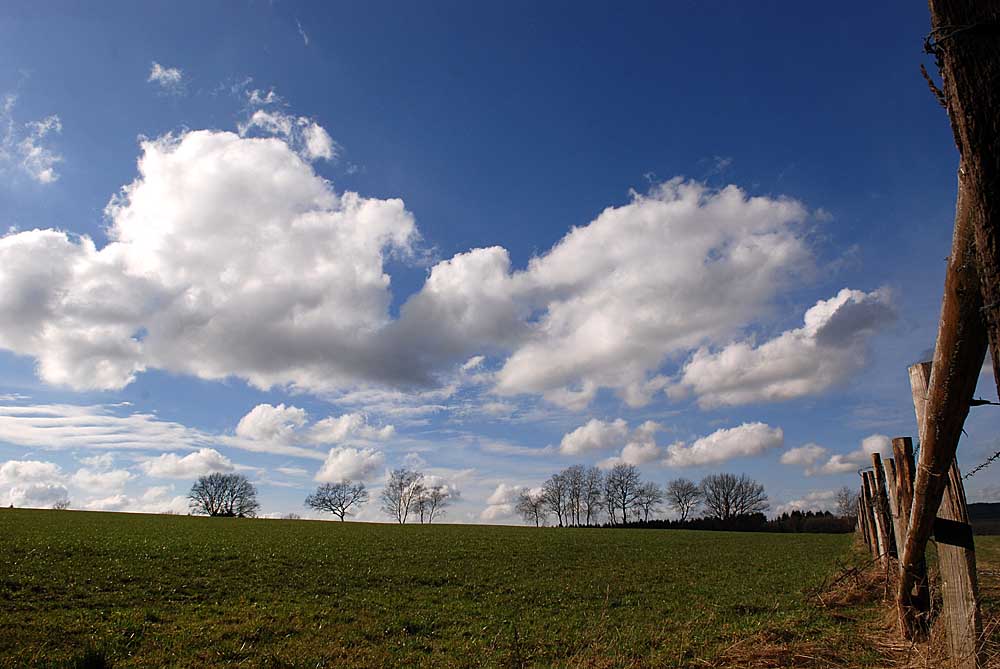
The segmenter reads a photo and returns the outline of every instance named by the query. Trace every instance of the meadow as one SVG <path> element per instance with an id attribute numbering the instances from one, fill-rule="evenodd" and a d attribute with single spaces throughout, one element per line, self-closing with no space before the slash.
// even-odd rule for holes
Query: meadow
<path id="1" fill-rule="evenodd" d="M 443 525 L 388 525 L 291 520 L 261 520 L 5 509 L 0 510 L 0 667 L 53 666 L 178 667 L 203 666 L 320 667 L 645 667 L 723 666 L 739 650 L 762 643 L 787 649 L 789 664 L 826 663 L 816 652 L 841 657 L 848 652 L 861 667 L 875 661 L 854 636 L 873 606 L 845 613 L 818 606 L 809 592 L 852 556 L 852 536 L 645 530 L 612 530 Z M 796 648 L 812 648 L 798 658 Z"/>

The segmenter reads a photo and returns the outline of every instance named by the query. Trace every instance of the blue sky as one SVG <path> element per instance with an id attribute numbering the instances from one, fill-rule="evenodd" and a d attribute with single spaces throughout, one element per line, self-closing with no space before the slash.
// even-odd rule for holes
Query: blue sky
<path id="1" fill-rule="evenodd" d="M 746 472 L 766 484 L 773 508 L 822 507 L 884 438 L 914 433 L 906 368 L 932 348 L 951 233 L 957 158 L 947 121 L 919 74 L 927 9 L 910 4 L 824 8 L 779 3 L 669 4 L 504 3 L 498 6 L 260 2 L 191 5 L 106 3 L 85 9 L 69 4 L 7 3 L 0 11 L 0 324 L 0 501 L 44 505 L 65 494 L 78 507 L 130 510 L 180 509 L 192 478 L 212 468 L 243 472 L 257 482 L 265 514 L 295 513 L 318 480 L 361 477 L 377 492 L 386 469 L 409 463 L 462 493 L 448 514 L 454 522 L 511 522 L 510 493 L 573 463 L 633 462 L 655 482 L 721 471 Z M 973 410 L 959 459 L 968 468 L 995 451 L 998 421 L 989 407 Z M 989 469 L 969 481 L 970 499 L 995 499 L 1000 491 Z M 984 376 L 980 394 L 995 397 L 991 379 Z M 374 502 L 359 517 L 380 519 Z"/>

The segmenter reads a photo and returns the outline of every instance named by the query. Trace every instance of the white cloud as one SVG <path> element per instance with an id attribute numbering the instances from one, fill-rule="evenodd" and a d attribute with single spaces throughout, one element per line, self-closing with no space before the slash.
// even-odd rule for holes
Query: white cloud
<path id="1" fill-rule="evenodd" d="M 607 422 L 596 419 L 592 419 L 584 425 L 564 435 L 561 441 L 559 449 L 563 455 L 577 455 L 589 452 L 607 450 L 617 446 L 625 440 L 628 431 L 626 422 L 622 419 Z"/>
<path id="2" fill-rule="evenodd" d="M 55 463 L 31 460 L 18 461 L 14 460 L 9 460 L 0 465 L 0 484 L 7 485 L 42 482 L 62 478 L 61 468 Z"/>
<path id="3" fill-rule="evenodd" d="M 667 447 L 666 465 L 679 467 L 698 466 L 723 462 L 736 457 L 744 457 L 758 455 L 772 449 L 782 448 L 784 441 L 782 428 L 775 428 L 760 422 L 754 422 L 727 429 L 721 429 L 697 440 L 689 446 L 679 441 Z"/>
<path id="4" fill-rule="evenodd" d="M 255 440 L 276 441 L 291 441 L 295 435 L 295 431 L 307 423 L 307 414 L 303 409 L 282 404 L 275 406 L 263 403 L 256 406 L 241 419 L 236 428 L 237 436 Z"/>
<path id="5" fill-rule="evenodd" d="M 339 147 L 324 128 L 314 121 L 304 116 L 294 116 L 277 110 L 271 111 L 256 109 L 248 120 L 239 126 L 240 135 L 246 137 L 256 131 L 280 137 L 292 147 L 304 158 L 311 161 L 322 159 L 333 160 L 339 156 Z M 263 99 L 262 104 L 268 104 Z"/>
<path id="6" fill-rule="evenodd" d="M 396 379 L 420 380 L 406 351 L 386 349 L 373 336 L 388 323 L 389 279 L 381 267 L 386 253 L 408 253 L 416 233 L 413 219 L 399 200 L 366 199 L 352 193 L 337 194 L 280 140 L 243 138 L 228 132 L 195 131 L 144 142 L 138 178 L 107 206 L 110 243 L 99 251 L 89 237 L 75 238 L 56 230 L 36 230 L 0 236 L 0 348 L 35 357 L 42 380 L 79 389 L 115 389 L 130 383 L 147 366 L 214 380 L 236 375 L 261 388 L 290 385 L 312 390 Z"/>
<path id="7" fill-rule="evenodd" d="M 13 112 L 17 99 L 16 95 L 8 94 L 3 97 L 0 107 L 0 168 L 9 165 L 17 167 L 34 180 L 43 184 L 54 183 L 59 177 L 54 167 L 64 159 L 59 153 L 48 145 L 48 137 L 53 134 L 59 134 L 62 130 L 62 124 L 59 116 L 54 114 L 37 121 L 31 121 L 23 124 L 15 121 Z"/>
<path id="8" fill-rule="evenodd" d="M 504 278 L 511 284 L 507 291 L 543 313 L 530 328 L 530 336 L 515 349 L 498 374 L 497 390 L 504 393 L 541 393 L 554 400 L 588 402 L 598 387 L 611 387 L 636 406 L 648 400 L 649 373 L 670 356 L 680 354 L 706 341 L 722 341 L 759 316 L 789 279 L 809 266 L 811 259 L 798 224 L 808 214 L 795 200 L 749 197 L 734 185 L 715 192 L 702 184 L 673 179 L 624 206 L 608 208 L 589 225 L 572 230 L 551 251 L 532 260 L 527 270 L 511 275 L 480 275 L 489 286 Z M 507 319 L 501 319 L 497 335 L 513 330 Z M 499 259 L 494 272 L 504 269 Z"/>
<path id="9" fill-rule="evenodd" d="M 617 464 L 624 464 L 641 465 L 661 460 L 664 456 L 664 449 L 656 444 L 655 439 L 656 433 L 663 429 L 662 425 L 654 421 L 647 420 L 634 430 L 629 437 L 628 442 L 622 449 L 619 455 L 604 460 L 598 464 L 603 468 L 610 468 Z"/>
<path id="10" fill-rule="evenodd" d="M 507 484 L 508 483 L 500 483 L 486 501 L 488 505 L 500 505 L 516 503 L 519 495 L 525 489 L 524 486 Z"/>
<path id="11" fill-rule="evenodd" d="M 369 480 L 384 466 L 385 459 L 382 453 L 374 449 L 358 449 L 350 447 L 336 447 L 331 449 L 325 461 L 315 477 L 316 482 L 333 482 L 345 480 Z"/>
<path id="12" fill-rule="evenodd" d="M 83 448 L 118 449 L 162 449 L 166 446 L 188 448 L 211 442 L 212 436 L 174 422 L 160 420 L 153 414 L 135 413 L 124 417 L 113 414 L 114 407 L 104 405 L 90 406 L 59 404 L 21 406 L 0 406 L 0 441 L 27 447 L 54 450 Z"/>
<path id="13" fill-rule="evenodd" d="M 147 475 L 158 478 L 196 478 L 202 475 L 217 472 L 229 472 L 235 469 L 232 461 L 214 449 L 208 448 L 203 448 L 196 452 L 183 456 L 172 453 L 164 453 L 157 457 L 144 460 L 140 465 Z"/>
<path id="14" fill-rule="evenodd" d="M 780 462 L 783 464 L 798 465 L 811 465 L 826 455 L 827 449 L 815 443 L 811 443 L 798 447 L 790 449 L 781 455 Z"/>
<path id="15" fill-rule="evenodd" d="M 737 405 L 763 401 L 777 401 L 818 394 L 845 380 L 865 366 L 869 337 L 895 318 L 888 292 L 882 289 L 867 293 L 843 288 L 834 298 L 819 301 L 805 313 L 803 327 L 788 331 L 757 347 L 745 342 L 734 343 L 713 354 L 706 348 L 699 349 L 684 367 L 681 385 L 694 391 L 702 407 Z"/>
<path id="16" fill-rule="evenodd" d="M 808 476 L 815 474 L 829 474 L 852 473 L 864 468 L 871 466 L 871 457 L 872 453 L 878 453 L 884 458 L 892 457 L 892 450 L 891 441 L 888 436 L 879 434 L 872 434 L 862 440 L 860 447 L 856 450 L 845 454 L 834 454 L 820 467 L 808 467 L 804 473 Z"/>
<path id="17" fill-rule="evenodd" d="M 836 497 L 836 492 L 831 490 L 825 491 L 814 491 L 809 493 L 802 498 L 793 500 L 777 506 L 775 510 L 776 515 L 780 515 L 787 512 L 798 511 L 811 511 L 815 512 L 833 510 L 837 506 Z"/>
<path id="18" fill-rule="evenodd" d="M 101 471 L 86 468 L 82 468 L 73 474 L 70 480 L 72 484 L 88 492 L 107 492 L 123 490 L 126 484 L 135 477 L 132 473 L 124 469 Z"/>
<path id="19" fill-rule="evenodd" d="M 170 94 L 177 95 L 184 92 L 184 79 L 182 70 L 174 67 L 165 67 L 154 61 L 151 66 L 147 81 L 158 85 L 162 91 Z"/>
<path id="20" fill-rule="evenodd" d="M 67 501 L 69 497 L 67 488 L 59 483 L 33 483 L 33 484 L 14 486 L 8 491 L 6 505 L 12 505 L 16 507 L 41 508 L 49 508 L 57 503 Z"/>
<path id="21" fill-rule="evenodd" d="M 309 435 L 310 441 L 321 444 L 338 443 L 354 439 L 371 440 L 385 440 L 391 438 L 395 432 L 394 426 L 390 425 L 380 427 L 369 425 L 366 415 L 358 413 L 349 413 L 336 417 L 331 416 L 315 423 L 311 429 Z"/>

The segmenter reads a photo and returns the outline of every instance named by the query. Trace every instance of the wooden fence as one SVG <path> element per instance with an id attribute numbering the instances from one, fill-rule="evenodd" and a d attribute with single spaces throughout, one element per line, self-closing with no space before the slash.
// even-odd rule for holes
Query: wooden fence
<path id="1" fill-rule="evenodd" d="M 943 627 L 952 668 L 973 669 L 983 666 L 979 651 L 982 624 L 979 606 L 975 551 L 962 479 L 954 458 L 949 470 L 942 500 L 933 523 L 933 534 L 937 549 L 941 602 L 941 611 L 933 621 L 928 586 L 926 562 L 922 554 L 909 570 L 912 584 L 901 604 L 909 608 L 900 612 L 904 635 L 911 637 L 926 635 L 932 623 Z M 916 491 L 916 465 L 911 437 L 898 437 L 892 440 L 893 457 L 884 461 L 879 453 L 872 453 L 872 469 L 861 472 L 861 486 L 858 498 L 858 532 L 876 560 L 887 570 L 899 564 L 900 548 L 905 545 L 913 528 L 912 516 Z M 930 383 L 931 363 L 921 363 L 910 367 L 910 378 L 919 435 L 923 433 L 927 392 Z"/>

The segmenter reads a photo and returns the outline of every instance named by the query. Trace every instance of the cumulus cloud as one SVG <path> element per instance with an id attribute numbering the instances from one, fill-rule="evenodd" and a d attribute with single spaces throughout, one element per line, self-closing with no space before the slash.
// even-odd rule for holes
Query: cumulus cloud
<path id="1" fill-rule="evenodd" d="M 872 434 L 862 440 L 859 448 L 847 453 L 833 454 L 823 463 L 819 464 L 828 453 L 828 449 L 815 444 L 811 444 L 805 447 L 788 451 L 782 458 L 782 462 L 786 464 L 797 464 L 806 466 L 804 472 L 806 476 L 821 474 L 829 475 L 855 472 L 860 469 L 871 466 L 871 457 L 872 453 L 878 453 L 884 458 L 892 457 L 892 449 L 891 440 L 888 436 L 880 434 Z M 806 448 L 812 449 L 807 452 L 797 454 L 786 461 L 785 456 Z"/>
<path id="2" fill-rule="evenodd" d="M 17 99 L 16 95 L 8 94 L 3 97 L 0 107 L 0 168 L 9 165 L 17 168 L 34 180 L 42 184 L 54 183 L 60 177 L 54 167 L 63 160 L 61 155 L 49 145 L 49 136 L 62 132 L 62 124 L 59 116 L 54 114 L 40 120 L 21 123 L 15 121 L 13 112 Z"/>
<path id="3" fill-rule="evenodd" d="M 65 476 L 59 466 L 54 463 L 34 460 L 9 460 L 0 465 L 0 503 L 4 506 L 12 504 L 16 507 L 47 508 L 68 499 L 68 490 L 65 484 Z"/>
<path id="4" fill-rule="evenodd" d="M 295 437 L 295 431 L 306 423 L 307 417 L 305 410 L 292 406 L 263 404 L 259 404 L 241 418 L 236 428 L 236 435 L 250 439 L 261 440 L 290 441 Z"/>
<path id="5" fill-rule="evenodd" d="M 89 492 L 121 491 L 128 482 L 134 478 L 133 474 L 127 470 L 122 469 L 101 471 L 87 468 L 80 468 L 70 479 L 73 485 Z"/>
<path id="6" fill-rule="evenodd" d="M 688 445 L 682 442 L 674 443 L 667 447 L 666 465 L 679 467 L 698 466 L 723 462 L 733 458 L 759 455 L 769 450 L 780 448 L 785 444 L 783 430 L 760 422 L 746 423 L 736 427 L 721 429 Z"/>
<path id="7" fill-rule="evenodd" d="M 335 482 L 345 480 L 368 480 L 374 477 L 384 465 L 385 461 L 384 455 L 379 451 L 370 448 L 360 449 L 349 447 L 337 447 L 331 448 L 325 461 L 315 476 L 315 480 L 321 482 Z"/>
<path id="8" fill-rule="evenodd" d="M 843 288 L 834 298 L 819 301 L 805 313 L 803 327 L 788 331 L 757 347 L 745 342 L 733 343 L 714 353 L 707 348 L 700 348 L 686 364 L 682 372 L 681 386 L 693 390 L 701 407 L 710 407 L 784 400 L 820 393 L 845 380 L 865 366 L 869 338 L 896 317 L 887 290 L 881 289 L 867 293 Z"/>
<path id="9" fill-rule="evenodd" d="M 184 92 L 184 77 L 181 69 L 174 67 L 165 67 L 153 60 L 147 80 L 147 81 L 158 86 L 162 92 L 177 95 Z"/>
<path id="10" fill-rule="evenodd" d="M 488 354 L 500 360 L 497 371 L 475 375 L 501 395 L 536 394 L 571 409 L 584 409 L 602 388 L 611 388 L 630 406 L 642 406 L 669 384 L 659 367 L 703 345 L 724 344 L 762 316 L 781 291 L 813 264 L 800 222 L 809 216 L 802 204 L 785 198 L 751 197 L 735 186 L 718 189 L 676 178 L 603 213 L 518 271 L 503 247 L 471 249 L 433 265 L 421 290 L 406 299 L 394 320 L 385 263 L 390 256 L 413 258 L 419 238 L 414 219 L 399 199 L 379 199 L 335 191 L 307 161 L 337 155 L 330 136 L 311 120 L 283 112 L 277 95 L 247 92 L 253 112 L 237 133 L 201 130 L 142 141 L 138 177 L 107 204 L 109 244 L 99 249 L 92 239 L 54 230 L 33 230 L 0 236 L 0 348 L 36 358 L 41 379 L 78 389 L 118 389 L 152 367 L 211 380 L 238 377 L 263 390 L 277 386 L 326 393 L 355 389 L 431 387 L 464 363 L 466 374 L 482 364 Z M 861 328 L 849 305 L 842 305 L 810 331 L 816 341 L 836 348 Z"/>
<path id="11" fill-rule="evenodd" d="M 607 450 L 620 444 L 624 441 L 628 431 L 627 424 L 623 419 L 607 422 L 597 419 L 592 419 L 584 425 L 564 435 L 559 446 L 560 453 L 567 455 L 577 455 L 590 452 Z"/>
<path id="12" fill-rule="evenodd" d="M 280 139 L 244 138 L 229 132 L 196 131 L 143 142 L 138 177 L 107 205 L 109 244 L 98 251 L 92 240 L 53 230 L 26 231 L 0 237 L 0 347 L 37 358 L 39 375 L 48 382 L 83 389 L 120 389 L 148 366 L 215 380 L 236 375 L 263 389 L 282 384 L 317 389 L 412 376 L 405 353 L 382 350 L 371 338 L 388 322 L 389 278 L 381 269 L 386 252 L 407 253 L 416 234 L 413 219 L 399 200 L 366 199 L 350 192 L 339 195 Z"/>
<path id="13" fill-rule="evenodd" d="M 310 430 L 309 439 L 316 443 L 338 443 L 353 439 L 372 440 L 385 440 L 390 438 L 396 433 L 393 425 L 377 426 L 370 425 L 367 418 L 364 414 L 356 413 L 349 413 L 336 417 L 331 416 L 317 422 Z"/>
<path id="14" fill-rule="evenodd" d="M 236 468 L 231 460 L 214 449 L 208 448 L 204 448 L 184 456 L 180 456 L 174 453 L 164 453 L 157 457 L 145 460 L 139 465 L 147 475 L 158 478 L 195 478 L 202 475 L 217 472 L 231 472 Z"/>
<path id="15" fill-rule="evenodd" d="M 17 507 L 40 508 L 50 508 L 57 504 L 69 502 L 68 491 L 65 485 L 58 483 L 35 483 L 33 484 L 13 486 L 7 493 L 7 504 Z"/>
<path id="16" fill-rule="evenodd" d="M 663 429 L 662 425 L 654 421 L 647 420 L 635 429 L 628 437 L 628 441 L 617 456 L 606 459 L 598 464 L 603 468 L 610 468 L 617 464 L 641 465 L 661 460 L 664 456 L 664 449 L 655 443 L 655 436 L 657 432 Z"/>
<path id="17" fill-rule="evenodd" d="M 793 500 L 777 506 L 775 510 L 776 514 L 780 515 L 787 512 L 798 511 L 811 511 L 815 512 L 832 510 L 837 507 L 836 496 L 836 492 L 832 490 L 814 491 L 809 493 L 802 498 Z"/>

